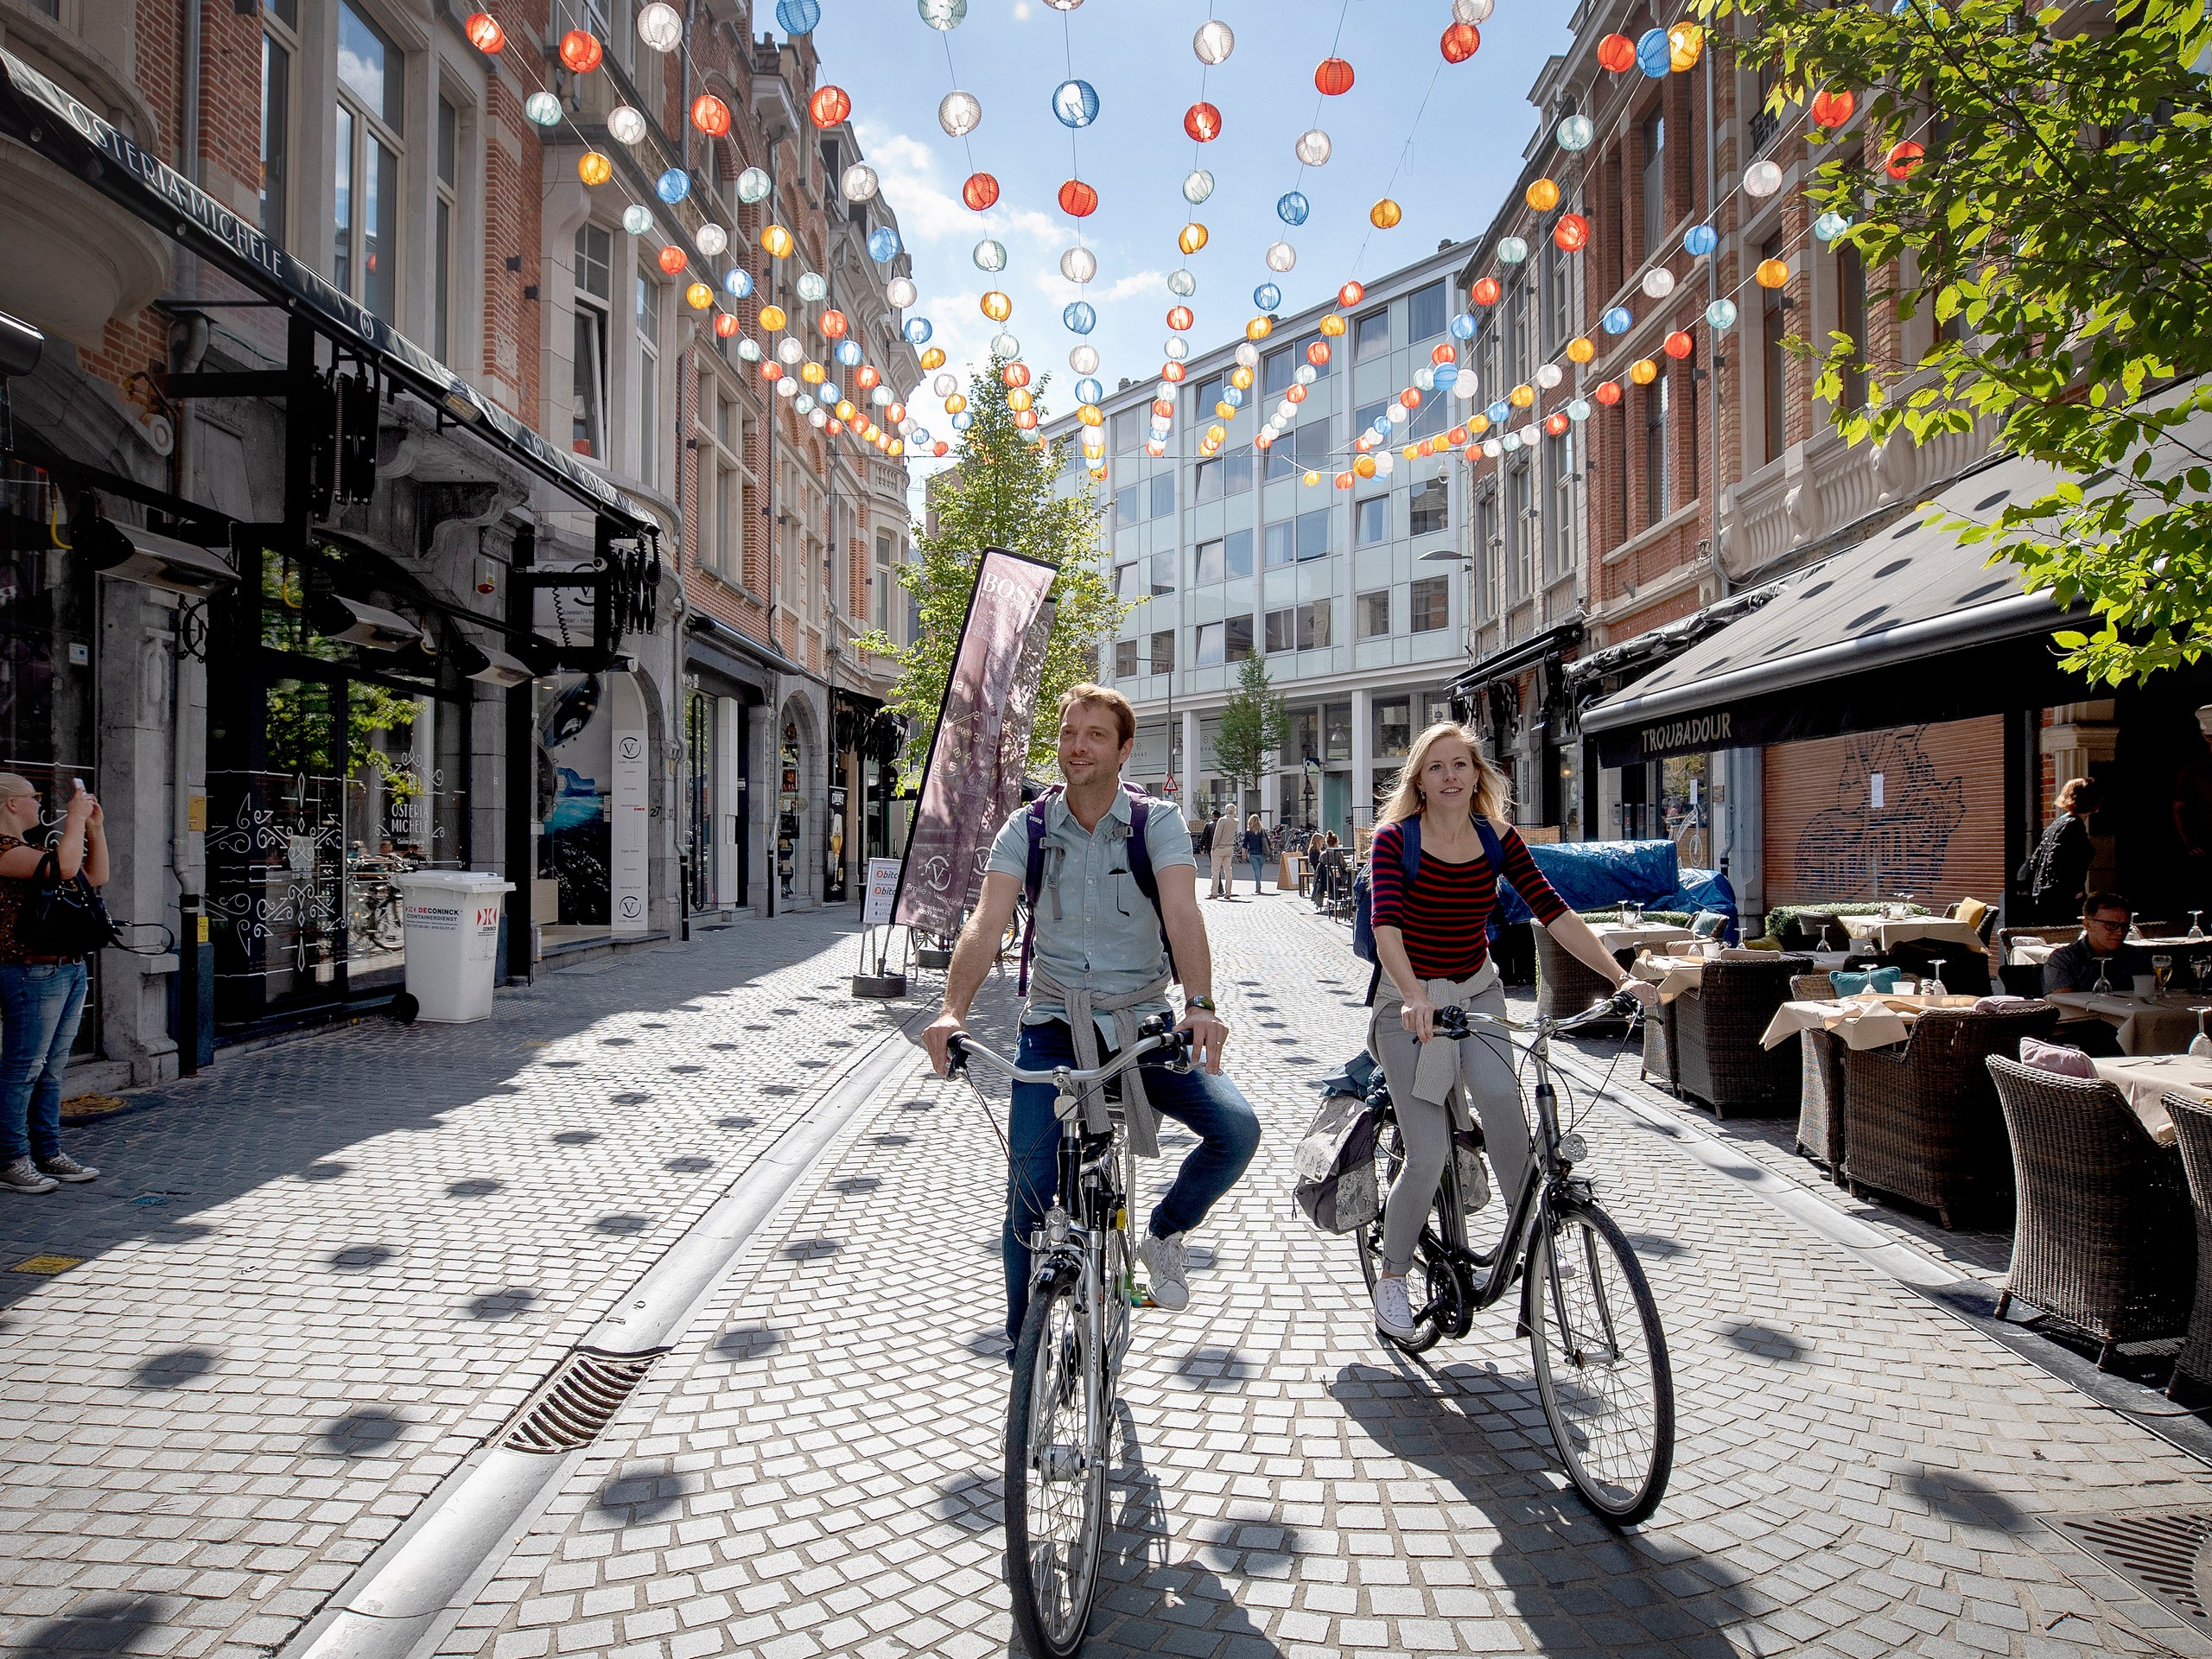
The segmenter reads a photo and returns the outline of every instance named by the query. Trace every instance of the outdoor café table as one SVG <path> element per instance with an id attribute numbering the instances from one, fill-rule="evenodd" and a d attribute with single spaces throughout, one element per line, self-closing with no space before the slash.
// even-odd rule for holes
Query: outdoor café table
<path id="1" fill-rule="evenodd" d="M 2185 936 L 2130 937 L 2128 944 L 2153 952 L 2176 952 L 2194 956 L 2212 953 L 2212 938 L 2191 939 Z M 2014 945 L 2011 951 L 2012 965 L 2042 965 L 2060 945 L 2047 942 L 2023 942 Z"/>
<path id="2" fill-rule="evenodd" d="M 2198 1012 L 2212 1008 L 2212 1001 L 2172 994 L 2145 998 L 2129 993 L 2053 992 L 2045 998 L 2076 1017 L 2096 1016 L 2116 1027 L 2122 1052 L 2133 1057 L 2183 1052 L 2198 1029 Z"/>
<path id="3" fill-rule="evenodd" d="M 1657 947 L 1695 938 L 1694 935 L 1688 927 L 1662 923 L 1644 923 L 1628 925 L 1615 923 L 1592 923 L 1592 928 L 1608 953 Z"/>
<path id="4" fill-rule="evenodd" d="M 1906 942 L 1923 942 L 1930 946 L 1942 946 L 1976 955 L 1986 953 L 1986 945 L 1974 927 L 1957 918 L 1929 916 L 1917 916 L 1894 919 L 1874 916 L 1847 916 L 1838 918 L 1840 925 L 1853 939 L 1871 941 L 1878 951 L 1886 952 Z"/>
<path id="5" fill-rule="evenodd" d="M 2061 946 L 2047 942 L 2029 942 L 2012 944 L 2010 952 L 2009 966 L 2040 966 L 2046 963 L 2052 953 Z"/>
<path id="6" fill-rule="evenodd" d="M 1863 1051 L 1903 1042 L 1921 1014 L 1930 1007 L 1973 1007 L 1977 999 L 1966 995 L 1947 995 L 1940 998 L 1893 994 L 1860 993 L 1845 998 L 1786 1002 L 1779 1008 L 1761 1039 L 1763 1047 L 1770 1049 L 1808 1029 L 1825 1029 L 1836 1033 L 1849 1048 Z"/>
<path id="7" fill-rule="evenodd" d="M 2163 1099 L 2169 1091 L 2212 1103 L 2212 1059 L 2182 1054 L 2150 1057 L 2099 1058 L 2092 1061 L 2098 1076 L 2120 1090 L 2154 1140 L 2162 1146 L 2174 1146 L 2177 1136 Z"/>

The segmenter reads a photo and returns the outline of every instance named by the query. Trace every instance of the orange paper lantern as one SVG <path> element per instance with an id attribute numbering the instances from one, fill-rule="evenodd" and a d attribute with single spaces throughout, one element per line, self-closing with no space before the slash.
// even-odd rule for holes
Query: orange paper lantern
<path id="1" fill-rule="evenodd" d="M 1353 487 L 1354 475 L 1350 472 L 1344 472 L 1335 475 L 1333 486 L 1339 490 L 1348 490 Z"/>
<path id="2" fill-rule="evenodd" d="M 1063 183 L 1058 193 L 1058 200 L 1062 210 L 1072 217 L 1080 219 L 1090 216 L 1098 207 L 1099 199 L 1096 190 L 1088 183 L 1079 180 L 1072 179 Z"/>
<path id="3" fill-rule="evenodd" d="M 1353 67 L 1347 60 L 1334 56 L 1323 60 L 1314 72 L 1314 83 L 1320 94 L 1328 97 L 1342 96 L 1351 89 L 1355 78 Z"/>
<path id="4" fill-rule="evenodd" d="M 739 319 L 733 314 L 726 312 L 718 313 L 715 320 L 715 331 L 718 336 L 726 339 L 734 337 L 741 331 Z"/>
<path id="5" fill-rule="evenodd" d="M 1557 247 L 1567 252 L 1579 252 L 1588 245 L 1591 232 L 1590 222 L 1583 216 L 1572 212 L 1561 215 L 1554 227 L 1553 238 Z"/>
<path id="6" fill-rule="evenodd" d="M 577 168 L 580 180 L 588 186 L 594 187 L 606 183 L 612 176 L 611 159 L 601 152 L 588 150 L 578 158 Z"/>
<path id="7" fill-rule="evenodd" d="M 1422 401 L 1422 395 L 1417 389 L 1408 388 L 1400 393 L 1397 400 L 1402 406 L 1409 410 L 1417 408 Z"/>
<path id="8" fill-rule="evenodd" d="M 1815 124 L 1825 128 L 1840 127 L 1850 120 L 1856 106 L 1854 96 L 1848 89 L 1841 90 L 1824 90 L 1813 98 L 1810 107 L 1811 118 Z"/>
<path id="9" fill-rule="evenodd" d="M 1617 381 L 1607 380 L 1600 383 L 1593 391 L 1592 396 L 1599 404 L 1609 406 L 1618 404 L 1623 396 L 1622 389 Z"/>
<path id="10" fill-rule="evenodd" d="M 837 125 L 849 116 L 852 107 L 851 99 L 843 89 L 834 85 L 826 85 L 817 89 L 808 101 L 809 118 L 817 128 L 825 130 Z"/>
<path id="11" fill-rule="evenodd" d="M 1377 228 L 1388 230 L 1394 227 L 1401 221 L 1402 215 L 1401 206 L 1391 199 L 1386 197 L 1377 201 L 1370 211 L 1370 223 Z"/>
<path id="12" fill-rule="evenodd" d="M 1027 387 L 1031 380 L 1031 372 L 1026 364 L 1017 360 L 1006 364 L 1001 370 L 1002 384 L 1010 388 Z"/>
<path id="13" fill-rule="evenodd" d="M 1000 186 L 995 176 L 988 172 L 976 172 L 964 181 L 962 193 L 963 201 L 968 207 L 977 212 L 986 211 L 996 202 L 1000 194 Z"/>
<path id="14" fill-rule="evenodd" d="M 1364 297 L 1364 287 L 1357 281 L 1351 281 L 1344 283 L 1338 292 L 1338 303 L 1341 308 L 1350 308 L 1359 304 Z"/>
<path id="15" fill-rule="evenodd" d="M 759 324 L 763 329 L 772 332 L 779 331 L 785 327 L 789 319 L 782 308 L 771 304 L 761 308 L 758 315 Z"/>
<path id="16" fill-rule="evenodd" d="M 1283 394 L 1285 400 L 1295 404 L 1304 403 L 1308 396 L 1309 388 L 1306 385 L 1294 381 L 1286 389 Z"/>
<path id="17" fill-rule="evenodd" d="M 1558 184 L 1548 177 L 1543 177 L 1532 181 L 1524 193 L 1524 200 L 1532 210 L 1540 213 L 1549 212 L 1557 206 L 1561 197 Z"/>
<path id="18" fill-rule="evenodd" d="M 1171 361 L 1163 365 L 1160 373 L 1160 378 L 1171 383 L 1180 383 L 1185 378 L 1185 370 L 1182 363 Z"/>
<path id="19" fill-rule="evenodd" d="M 1653 359 L 1645 359 L 1634 361 L 1630 366 L 1629 378 L 1631 382 L 1638 385 L 1649 385 L 1656 379 L 1659 371 L 1657 364 Z"/>
<path id="20" fill-rule="evenodd" d="M 486 11 L 479 11 L 468 16 L 464 26 L 468 39 L 480 51 L 493 55 L 502 50 L 505 42 L 503 29 L 495 17 Z"/>
<path id="21" fill-rule="evenodd" d="M 1172 308 L 1166 313 L 1166 319 L 1168 328 L 1178 333 L 1190 330 L 1194 325 L 1194 315 L 1188 307 L 1178 306 Z"/>
<path id="22" fill-rule="evenodd" d="M 1595 354 L 1595 346 L 1593 342 L 1586 337 L 1578 336 L 1567 342 L 1565 351 L 1569 360 L 1579 365 L 1586 364 L 1593 360 Z"/>
<path id="23" fill-rule="evenodd" d="M 563 35 L 558 49 L 561 60 L 571 71 L 580 74 L 588 73 L 599 67 L 604 57 L 604 49 L 600 41 L 588 31 L 574 29 Z"/>
<path id="24" fill-rule="evenodd" d="M 1431 350 L 1431 363 L 1439 365 L 1454 361 L 1456 354 L 1454 346 L 1447 341 L 1440 343 Z"/>
<path id="25" fill-rule="evenodd" d="M 1183 124 L 1185 134 L 1197 143 L 1211 142 L 1220 135 L 1223 124 L 1221 112 L 1211 104 L 1201 101 L 1192 105 L 1186 112 Z"/>
<path id="26" fill-rule="evenodd" d="M 1456 64 L 1463 62 L 1473 56 L 1480 46 L 1479 30 L 1471 23 L 1456 22 L 1445 30 L 1440 41 L 1440 50 L 1446 62 Z"/>
<path id="27" fill-rule="evenodd" d="M 1755 279 L 1759 286 L 1770 289 L 1781 288 L 1788 280 L 1789 273 L 1786 262 L 1779 258 L 1770 258 L 1762 261 L 1755 270 Z"/>
<path id="28" fill-rule="evenodd" d="M 702 132 L 710 137 L 719 137 L 728 134 L 731 125 L 731 113 L 726 103 L 713 93 L 702 93 L 694 99 L 690 111 L 691 123 Z"/>
<path id="29" fill-rule="evenodd" d="M 657 257 L 657 262 L 664 273 L 672 275 L 681 272 L 688 263 L 688 257 L 681 247 L 671 245 L 663 247 Z"/>
<path id="30" fill-rule="evenodd" d="M 1621 74 L 1635 66 L 1636 60 L 1636 47 L 1634 42 L 1624 35 L 1614 33 L 1604 36 L 1599 43 L 1596 54 L 1600 67 L 1611 73 Z"/>
<path id="31" fill-rule="evenodd" d="M 1486 276 L 1476 280 L 1470 290 L 1471 300 L 1477 305 L 1485 307 L 1495 304 L 1502 296 L 1500 286 L 1495 278 Z"/>
<path id="32" fill-rule="evenodd" d="M 1903 180 L 1909 176 L 1923 160 L 1926 153 L 1924 146 L 1916 142 L 1906 140 L 1895 144 L 1888 153 L 1885 162 L 1885 171 L 1891 179 Z"/>
<path id="33" fill-rule="evenodd" d="M 1209 237 L 1206 227 L 1202 224 L 1194 221 L 1184 226 L 1178 238 L 1179 249 L 1186 255 L 1195 254 L 1206 245 Z"/>
<path id="34" fill-rule="evenodd" d="M 1346 331 L 1345 319 L 1341 315 L 1332 313 L 1323 317 L 1319 326 L 1319 334 L 1329 338 L 1341 337 Z M 1347 288 L 1357 286 L 1348 283 Z"/>
<path id="35" fill-rule="evenodd" d="M 1308 362 L 1317 368 L 1325 365 L 1332 357 L 1331 348 L 1325 340 L 1315 340 L 1307 346 L 1306 355 Z"/>
<path id="36" fill-rule="evenodd" d="M 842 312 L 833 308 L 823 311 L 817 321 L 817 327 L 823 335 L 834 340 L 843 337 L 849 331 L 849 321 Z"/>

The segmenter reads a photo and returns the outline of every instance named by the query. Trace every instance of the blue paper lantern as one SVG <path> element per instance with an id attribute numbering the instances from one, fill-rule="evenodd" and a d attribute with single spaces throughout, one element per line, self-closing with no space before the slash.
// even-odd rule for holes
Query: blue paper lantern
<path id="1" fill-rule="evenodd" d="M 726 292 L 734 298 L 742 299 L 751 296 L 755 284 L 749 272 L 741 268 L 734 268 L 725 275 L 722 284 Z"/>
<path id="2" fill-rule="evenodd" d="M 1436 390 L 1447 391 L 1455 384 L 1460 372 L 1456 365 L 1452 363 L 1434 365 L 1430 372 L 1433 378 L 1432 385 Z"/>
<path id="3" fill-rule="evenodd" d="M 842 399 L 842 390 L 837 382 L 825 380 L 821 385 L 817 395 L 820 403 L 826 407 L 832 407 Z"/>
<path id="4" fill-rule="evenodd" d="M 1253 290 L 1253 301 L 1255 307 L 1263 313 L 1273 313 L 1281 304 L 1282 296 L 1280 288 L 1272 283 L 1262 283 Z"/>
<path id="5" fill-rule="evenodd" d="M 1096 315 L 1093 307 L 1086 302 L 1077 301 L 1064 308 L 1063 317 L 1064 325 L 1071 331 L 1080 335 L 1092 332 L 1096 324 Z"/>
<path id="6" fill-rule="evenodd" d="M 1462 341 L 1471 340 L 1476 334 L 1478 327 L 1477 319 L 1470 313 L 1463 312 L 1452 317 L 1449 325 L 1450 332 L 1454 338 Z"/>
<path id="7" fill-rule="evenodd" d="M 1617 335 L 1624 333 L 1632 326 L 1633 319 L 1631 313 L 1624 307 L 1616 306 L 1605 312 L 1601 318 L 1601 326 L 1607 333 Z"/>
<path id="8" fill-rule="evenodd" d="M 1717 246 L 1719 238 L 1716 229 L 1709 224 L 1701 224 L 1692 227 L 1684 234 L 1683 244 L 1685 250 L 1694 257 L 1704 257 L 1713 252 Z"/>
<path id="9" fill-rule="evenodd" d="M 1097 117 L 1100 106 L 1097 94 L 1090 83 L 1077 78 L 1062 82 L 1055 90 L 1052 99 L 1053 112 L 1064 125 L 1072 129 L 1081 129 L 1091 124 Z"/>
<path id="10" fill-rule="evenodd" d="M 1294 226 L 1304 224 L 1310 215 L 1310 201 L 1302 192 L 1294 190 L 1282 195 L 1278 201 L 1276 210 L 1281 219 L 1287 224 Z"/>
<path id="11" fill-rule="evenodd" d="M 911 343 L 918 346 L 925 344 L 931 338 L 933 333 L 932 326 L 926 318 L 914 317 L 909 319 L 904 326 L 903 333 L 906 339 Z"/>
<path id="12" fill-rule="evenodd" d="M 964 432 L 972 425 L 974 417 L 971 412 L 964 410 L 952 416 L 951 423 L 955 430 Z"/>
<path id="13" fill-rule="evenodd" d="M 897 256 L 900 250 L 901 243 L 897 232 L 887 226 L 879 227 L 869 235 L 867 245 L 871 258 L 878 264 L 888 263 Z"/>
<path id="14" fill-rule="evenodd" d="M 1224 385 L 1220 392 L 1220 400 L 1233 409 L 1241 407 L 1244 402 L 1245 393 L 1235 386 Z"/>
<path id="15" fill-rule="evenodd" d="M 833 353 L 840 365 L 848 367 L 856 366 L 861 360 L 865 354 L 858 342 L 849 338 L 838 342 Z"/>
<path id="16" fill-rule="evenodd" d="M 1378 438 L 1387 437 L 1393 429 L 1395 423 L 1390 415 L 1387 411 L 1377 416 L 1372 424 L 1371 429 Z"/>
<path id="17" fill-rule="evenodd" d="M 1662 78 L 1671 71 L 1671 45 L 1665 29 L 1655 27 L 1642 34 L 1638 40 L 1636 50 L 1636 59 L 1638 68 L 1649 78 Z"/>
<path id="18" fill-rule="evenodd" d="M 1831 242 L 1848 230 L 1851 223 L 1846 216 L 1834 210 L 1828 210 L 1817 216 L 1812 226 L 1812 232 L 1816 238 L 1823 242 Z"/>
<path id="19" fill-rule="evenodd" d="M 777 0 L 776 16 L 779 26 L 789 35 L 796 35 L 809 33 L 819 23 L 822 10 L 817 0 Z"/>
<path id="20" fill-rule="evenodd" d="M 666 203 L 674 204 L 685 199 L 690 189 L 690 174 L 681 168 L 670 168 L 659 176 L 656 187 L 658 196 Z"/>
<path id="21" fill-rule="evenodd" d="M 1485 412 L 1492 424 L 1500 424 L 1509 419 L 1511 414 L 1510 405 L 1503 399 L 1491 402 Z"/>
<path id="22" fill-rule="evenodd" d="M 1076 383 L 1073 390 L 1079 404 L 1096 404 L 1103 402 L 1103 390 L 1102 383 L 1094 377 L 1084 377 Z"/>

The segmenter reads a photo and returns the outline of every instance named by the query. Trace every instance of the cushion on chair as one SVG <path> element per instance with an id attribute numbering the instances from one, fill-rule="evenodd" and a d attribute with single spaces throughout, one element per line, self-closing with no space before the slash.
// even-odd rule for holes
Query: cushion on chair
<path id="1" fill-rule="evenodd" d="M 1969 897 L 1961 899 L 1955 908 L 1955 918 L 1966 923 L 1970 928 L 1979 929 L 1983 919 L 1989 914 L 1990 906 L 1980 900 Z"/>
<path id="2" fill-rule="evenodd" d="M 1887 993 L 1895 991 L 1900 975 L 1899 969 L 1894 967 L 1882 967 L 1866 971 L 1834 970 L 1828 976 L 1838 998 L 1871 990 L 1879 993 Z"/>
<path id="3" fill-rule="evenodd" d="M 2025 1066 L 2063 1076 L 2094 1080 L 2097 1075 L 2089 1055 L 2082 1049 L 2067 1045 L 2047 1042 L 2032 1037 L 2023 1037 L 2019 1044 L 2019 1062 Z"/>

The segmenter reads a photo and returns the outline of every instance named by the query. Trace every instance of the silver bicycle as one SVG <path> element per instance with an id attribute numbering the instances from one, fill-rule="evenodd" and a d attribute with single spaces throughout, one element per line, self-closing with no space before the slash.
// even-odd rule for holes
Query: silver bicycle
<path id="1" fill-rule="evenodd" d="M 1017 1082 L 1053 1085 L 1055 1113 L 1062 1126 L 1055 1198 L 1032 1238 L 1031 1297 L 1015 1348 L 1004 1454 L 1007 1559 L 1014 1620 L 1031 1659 L 1071 1659 L 1083 1644 L 1096 1596 L 1108 1516 L 1107 1479 L 1118 1371 L 1131 1338 L 1132 1310 L 1148 1302 L 1136 1275 L 1129 1207 L 1135 1156 L 1119 1125 L 1102 1135 L 1087 1131 L 1077 1090 L 1109 1082 L 1147 1058 L 1187 1070 L 1188 1033 L 1173 1032 L 1164 1014 L 1141 1026 L 1139 1040 L 1098 1069 L 1025 1069 L 962 1033 L 950 1039 L 951 1071 L 978 1058 Z"/>

